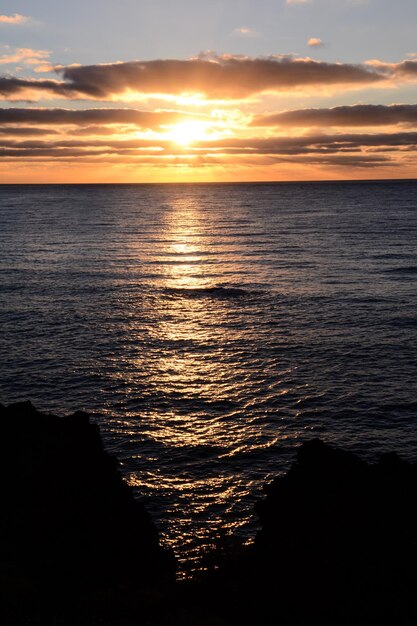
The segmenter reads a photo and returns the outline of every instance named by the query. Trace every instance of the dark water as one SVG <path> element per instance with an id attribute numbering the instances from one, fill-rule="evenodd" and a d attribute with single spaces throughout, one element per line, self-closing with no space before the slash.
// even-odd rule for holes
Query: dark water
<path id="1" fill-rule="evenodd" d="M 417 369 L 417 183 L 396 183 L 325 184 L 0 187 L 0 285 L 1 291 L 0 400 L 4 403 L 30 398 L 39 409 L 61 413 L 82 408 L 96 412 L 108 448 L 121 459 L 126 477 L 146 497 L 165 539 L 180 552 L 190 550 L 222 524 L 242 535 L 250 533 L 253 502 L 267 479 L 286 468 L 296 444 L 317 435 L 373 459 L 383 451 L 397 449 L 405 457 L 416 457 Z"/>

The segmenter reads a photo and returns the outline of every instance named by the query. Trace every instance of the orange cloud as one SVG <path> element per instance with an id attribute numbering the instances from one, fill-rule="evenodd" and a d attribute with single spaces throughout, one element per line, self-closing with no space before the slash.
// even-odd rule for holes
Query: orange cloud
<path id="1" fill-rule="evenodd" d="M 308 41 L 308 45 L 311 47 L 319 48 L 325 46 L 324 42 L 319 38 L 310 38 Z"/>
<path id="2" fill-rule="evenodd" d="M 331 155 L 358 156 L 372 160 L 377 155 L 380 161 L 383 155 L 377 153 L 385 152 L 384 160 L 389 159 L 389 153 L 404 152 L 417 155 L 417 132 L 401 132 L 395 133 L 357 134 L 351 133 L 327 135 L 323 134 L 293 137 L 280 137 L 225 138 L 214 140 L 201 140 L 190 146 L 175 146 L 172 141 L 163 135 L 149 139 L 116 139 L 111 136 L 102 139 L 92 138 L 78 139 L 28 140 L 4 139 L 0 137 L 0 157 L 28 158 L 41 157 L 65 158 L 69 156 L 78 158 L 109 155 L 118 156 L 151 156 L 155 158 L 164 158 L 178 155 L 189 158 L 197 156 L 206 157 L 230 155 L 255 157 L 262 156 L 276 157 L 297 156 L 323 157 Z"/>
<path id="3" fill-rule="evenodd" d="M 50 56 L 50 52 L 46 50 L 39 50 L 28 48 L 18 48 L 13 52 L 8 54 L 4 54 L 0 56 L 0 64 L 18 64 L 35 65 L 44 64 L 49 57 Z"/>
<path id="4" fill-rule="evenodd" d="M 18 25 L 26 23 L 31 20 L 30 19 L 30 18 L 26 16 L 19 14 L 15 14 L 10 16 L 6 15 L 0 15 L 0 24 L 5 24 Z"/>

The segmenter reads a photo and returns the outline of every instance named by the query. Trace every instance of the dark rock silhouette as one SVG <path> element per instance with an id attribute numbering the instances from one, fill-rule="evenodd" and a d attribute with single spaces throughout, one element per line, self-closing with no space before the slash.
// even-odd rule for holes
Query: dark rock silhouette
<path id="1" fill-rule="evenodd" d="M 350 453 L 335 449 L 319 440 L 313 440 L 301 446 L 298 451 L 297 460 L 288 472 L 265 487 L 266 497 L 255 505 L 261 524 L 253 547 L 223 553 L 214 571 L 203 583 L 197 593 L 206 594 L 200 604 L 209 603 L 211 598 L 217 598 L 219 614 L 234 626 L 386 626 L 415 626 L 417 622 L 417 466 L 403 461 L 395 454 L 384 455 L 377 464 L 368 464 Z"/>
<path id="2" fill-rule="evenodd" d="M 395 454 L 384 455 L 376 465 L 369 465 L 352 454 L 334 449 L 317 439 L 304 444 L 299 450 L 297 461 L 287 474 L 266 487 L 266 498 L 256 506 L 262 526 L 255 539 L 255 565 L 258 595 L 265 600 L 258 605 L 265 608 L 263 624 L 276 623 L 274 619 L 283 624 L 325 624 L 353 626 L 391 624 L 400 625 L 417 624 L 417 467 L 403 461 Z"/>
<path id="3" fill-rule="evenodd" d="M 2 510 L 0 518 L 0 595 L 8 600 L 15 594 L 20 600 L 31 595 L 41 602 L 47 598 L 49 605 L 119 585 L 128 585 L 133 588 L 174 580 L 175 562 L 171 554 L 161 549 L 156 528 L 141 504 L 134 500 L 131 490 L 123 481 L 117 469 L 117 462 L 104 451 L 98 427 L 90 423 L 87 414 L 78 412 L 64 419 L 40 413 L 27 401 L 7 407 L 0 405 L 1 450 L 0 457 L 0 487 Z"/>
<path id="4" fill-rule="evenodd" d="M 266 497 L 256 505 L 261 526 L 253 546 L 244 548 L 238 541 L 223 539 L 206 561 L 209 571 L 194 581 L 174 582 L 175 559 L 160 547 L 156 528 L 119 474 L 116 461 L 104 451 L 98 429 L 83 412 L 64 418 L 38 413 L 29 402 L 0 408 L 0 481 L 2 512 L 0 519 L 0 622 L 3 626 L 40 625 L 165 626 L 409 626 L 417 625 L 417 466 L 403 461 L 395 454 L 386 455 L 373 465 L 315 439 L 301 446 L 292 469 L 265 487 Z"/>

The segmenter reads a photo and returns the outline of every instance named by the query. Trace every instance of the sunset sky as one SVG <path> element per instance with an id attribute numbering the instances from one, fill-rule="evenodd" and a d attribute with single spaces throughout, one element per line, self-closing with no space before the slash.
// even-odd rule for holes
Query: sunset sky
<path id="1" fill-rule="evenodd" d="M 417 171 L 417 2 L 413 0 L 215 0 L 118 0 L 73 0 L 67 3 L 51 0 L 2 1 L 0 8 L 0 182 L 152 182 L 415 178 Z"/>

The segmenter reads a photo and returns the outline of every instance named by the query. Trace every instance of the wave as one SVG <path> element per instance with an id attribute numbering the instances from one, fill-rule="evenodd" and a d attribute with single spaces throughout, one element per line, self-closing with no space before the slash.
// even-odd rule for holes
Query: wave
<path id="1" fill-rule="evenodd" d="M 175 297 L 192 298 L 207 298 L 226 299 L 243 298 L 252 295 L 257 295 L 259 292 L 239 287 L 230 287 L 218 285 L 213 286 L 196 288 L 165 288 L 164 292 Z"/>
<path id="2" fill-rule="evenodd" d="M 417 328 L 417 317 L 396 317 L 391 320 L 391 325 L 402 328 Z"/>
<path id="3" fill-rule="evenodd" d="M 385 273 L 394 274 L 403 274 L 412 275 L 417 274 L 417 265 L 412 265 L 414 266 L 404 266 L 396 267 L 385 270 Z"/>

